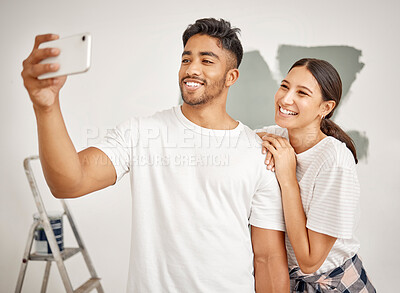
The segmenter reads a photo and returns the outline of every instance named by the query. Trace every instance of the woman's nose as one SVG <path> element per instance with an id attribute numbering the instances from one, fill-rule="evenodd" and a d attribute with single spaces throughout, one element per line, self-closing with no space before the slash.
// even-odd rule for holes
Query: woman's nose
<path id="1" fill-rule="evenodd" d="M 284 104 L 289 105 L 293 104 L 293 93 L 292 91 L 288 91 L 282 96 L 281 101 Z"/>

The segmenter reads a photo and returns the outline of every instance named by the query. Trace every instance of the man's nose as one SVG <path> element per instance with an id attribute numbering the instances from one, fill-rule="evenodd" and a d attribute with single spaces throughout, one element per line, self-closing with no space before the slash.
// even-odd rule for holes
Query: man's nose
<path id="1" fill-rule="evenodd" d="M 194 61 L 193 60 L 187 68 L 186 73 L 188 76 L 197 75 L 195 76 L 200 76 L 201 72 L 201 67 L 199 63 L 200 62 Z"/>

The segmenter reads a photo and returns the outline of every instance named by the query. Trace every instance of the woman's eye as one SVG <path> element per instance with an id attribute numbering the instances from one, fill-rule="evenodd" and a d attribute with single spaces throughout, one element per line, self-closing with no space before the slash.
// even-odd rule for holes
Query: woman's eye
<path id="1" fill-rule="evenodd" d="M 299 91 L 299 94 L 302 95 L 308 95 L 308 94 L 302 91 Z"/>
<path id="2" fill-rule="evenodd" d="M 182 63 L 188 63 L 190 61 L 188 59 L 184 59 L 183 58 Z"/>
<path id="3" fill-rule="evenodd" d="M 284 84 L 281 84 L 281 88 L 288 89 L 288 86 Z"/>
<path id="4" fill-rule="evenodd" d="M 213 62 L 209 60 L 203 60 L 204 63 L 212 64 Z"/>

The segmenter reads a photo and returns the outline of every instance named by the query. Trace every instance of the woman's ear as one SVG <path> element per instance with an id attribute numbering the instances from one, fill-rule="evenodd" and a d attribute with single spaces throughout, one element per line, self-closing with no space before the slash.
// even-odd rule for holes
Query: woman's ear
<path id="1" fill-rule="evenodd" d="M 228 87 L 232 86 L 237 80 L 239 77 L 239 70 L 235 68 L 229 70 L 226 75 L 225 86 Z"/>
<path id="2" fill-rule="evenodd" d="M 321 116 L 325 117 L 331 112 L 332 112 L 336 105 L 336 102 L 332 100 L 328 100 L 330 101 L 324 101 L 321 106 L 322 108 L 322 114 Z"/>

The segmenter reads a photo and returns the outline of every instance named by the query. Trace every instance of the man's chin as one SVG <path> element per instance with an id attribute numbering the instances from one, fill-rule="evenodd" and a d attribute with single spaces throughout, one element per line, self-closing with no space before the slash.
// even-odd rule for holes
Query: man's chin
<path id="1" fill-rule="evenodd" d="M 202 105 L 206 104 L 208 100 L 204 98 L 190 98 L 186 96 L 186 97 L 182 95 L 182 99 L 184 102 L 185 103 L 189 105 L 194 106 Z"/>

